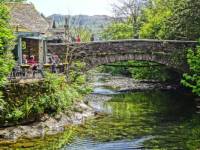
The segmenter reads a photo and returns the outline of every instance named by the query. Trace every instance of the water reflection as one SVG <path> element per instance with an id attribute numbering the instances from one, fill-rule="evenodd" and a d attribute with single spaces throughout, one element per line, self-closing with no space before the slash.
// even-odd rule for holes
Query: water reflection
<path id="1" fill-rule="evenodd" d="M 68 127 L 66 131 L 58 134 L 57 135 L 42 137 L 44 138 L 26 139 L 21 139 L 16 142 L 8 141 L 0 141 L 0 150 L 57 150 L 68 144 L 73 141 L 73 137 L 75 137 L 75 128 L 77 127 Z"/>
<path id="2" fill-rule="evenodd" d="M 9 143 L 1 145 L 0 146 L 6 149 L 36 149 L 41 150 L 45 149 L 52 150 L 56 149 L 69 150 L 115 150 L 138 149 L 184 149 L 184 150 L 188 149 L 197 150 L 200 146 L 200 127 L 198 126 L 200 123 L 199 118 L 195 119 L 192 119 L 195 111 L 193 108 L 195 108 L 191 96 L 177 91 L 148 91 L 144 92 L 140 92 L 113 95 L 112 99 L 100 105 L 101 109 L 99 110 L 110 113 L 103 115 L 99 115 L 95 118 L 89 120 L 84 124 L 77 127 L 71 127 L 66 129 L 66 131 L 55 136 L 46 137 L 43 139 L 22 140 L 17 143 L 9 144 Z"/>
<path id="3" fill-rule="evenodd" d="M 126 94 L 115 95 L 111 101 L 105 103 L 104 108 L 106 112 L 111 110 L 111 114 L 106 116 L 102 116 L 88 121 L 80 128 L 79 127 L 77 131 L 79 136 L 79 143 L 76 141 L 66 148 L 73 150 L 73 145 L 80 145 L 77 147 L 87 147 L 87 145 L 89 149 L 92 144 L 94 149 L 102 149 L 111 144 L 113 150 L 122 148 L 123 142 L 127 144 L 127 140 L 130 141 L 128 145 L 132 147 L 136 147 L 139 146 L 132 141 L 141 140 L 140 145 L 149 149 L 154 148 L 175 148 L 184 149 L 185 147 L 182 137 L 181 132 L 181 123 L 191 117 L 194 110 L 192 109 L 194 104 L 193 103 L 190 96 L 186 95 L 176 92 L 146 91 L 148 92 L 138 92 L 134 93 Z M 144 137 L 155 137 L 152 139 L 147 139 Z M 125 147 L 122 149 L 129 149 Z"/>
<path id="4" fill-rule="evenodd" d="M 111 89 L 106 88 L 102 87 L 97 87 L 93 90 L 93 94 L 99 94 L 108 95 L 112 95 L 117 94 L 117 92 Z"/>
<path id="5" fill-rule="evenodd" d="M 143 137 L 139 139 L 133 140 L 122 140 L 106 142 L 103 143 L 99 142 L 92 141 L 88 139 L 86 140 L 80 139 L 76 139 L 73 143 L 68 145 L 67 147 L 63 148 L 63 150 L 80 150 L 80 146 L 81 148 L 81 150 L 114 150 L 135 149 L 142 149 L 144 148 L 141 143 L 152 138 L 151 136 L 147 137 Z"/>

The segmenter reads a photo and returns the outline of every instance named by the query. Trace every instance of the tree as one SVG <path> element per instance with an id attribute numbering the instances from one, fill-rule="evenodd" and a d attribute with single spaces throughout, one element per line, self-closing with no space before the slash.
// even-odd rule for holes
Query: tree
<path id="1" fill-rule="evenodd" d="M 140 37 L 143 38 L 166 39 L 178 39 L 191 40 L 195 40 L 199 38 L 200 36 L 200 1 L 188 0 L 152 0 L 147 4 L 149 4 L 145 9 L 144 11 L 145 19 L 142 25 L 140 32 Z"/>
<path id="2" fill-rule="evenodd" d="M 11 51 L 13 47 L 14 41 L 13 43 L 14 36 L 12 32 L 11 28 L 9 25 L 9 13 L 6 7 L 3 3 L 0 3 L 0 25 L 1 23 L 0 28 L 0 87 L 4 85 L 6 81 L 8 75 L 11 71 L 14 64 L 13 55 L 12 57 Z M 0 90 L 0 108 L 1 112 L 5 107 L 4 108 L 5 103 L 3 100 L 2 92 Z"/>
<path id="3" fill-rule="evenodd" d="M 55 29 L 56 28 L 56 24 L 54 19 L 53 22 L 52 28 Z"/>
<path id="4" fill-rule="evenodd" d="M 125 67 L 127 68 L 122 67 L 118 67 L 104 66 L 102 69 L 103 71 L 112 73 L 113 74 L 127 74 L 132 76 L 133 78 L 138 79 L 154 79 L 164 81 L 169 79 L 170 77 L 168 76 L 170 76 L 168 71 L 165 67 L 159 66 L 157 64 L 150 62 L 133 61 L 130 61 L 126 62 L 121 62 L 115 63 L 119 65 L 121 64 L 129 66 L 131 65 L 134 66 L 148 66 L 146 67 Z M 133 34 L 133 30 L 132 25 L 130 21 L 126 21 L 128 22 L 114 22 L 111 24 L 106 28 L 104 30 L 102 33 L 102 38 L 108 40 L 113 40 L 126 39 L 131 38 Z M 157 67 L 154 66 L 157 65 Z"/>
<path id="5" fill-rule="evenodd" d="M 103 39 L 109 40 L 113 40 L 124 39 L 132 38 L 133 32 L 132 24 L 131 23 L 127 21 L 128 22 L 114 22 L 108 26 L 103 30 L 102 35 L 101 35 Z"/>
<path id="6" fill-rule="evenodd" d="M 170 27 L 166 26 L 168 19 L 173 15 L 172 12 L 172 7 L 174 3 L 174 0 L 150 0 L 147 7 L 144 10 L 144 17 L 145 19 L 143 23 L 139 34 L 141 38 L 161 39 L 162 39 L 166 38 L 169 32 L 168 30 L 169 28 Z"/>
<path id="7" fill-rule="evenodd" d="M 81 42 L 89 42 L 90 40 L 91 35 L 92 35 L 90 30 L 86 27 L 82 27 L 81 26 L 77 27 L 71 27 L 70 29 L 70 33 L 73 35 L 79 36 L 78 35 L 80 36 Z"/>
<path id="8" fill-rule="evenodd" d="M 64 27 L 66 28 L 66 33 L 64 34 L 66 34 L 65 38 L 67 38 L 64 40 L 75 42 L 76 37 L 79 35 L 81 40 L 81 42 L 89 42 L 90 40 L 91 35 L 92 35 L 91 31 L 88 27 L 81 25 L 81 23 L 80 16 L 76 17 L 77 18 L 73 18 L 71 17 L 73 16 L 69 15 L 65 17 L 65 23 Z M 72 21 L 77 23 L 75 25 L 71 25 L 72 19 L 74 20 Z M 57 23 L 55 22 L 54 22 L 55 24 Z"/>
<path id="9" fill-rule="evenodd" d="M 197 40 L 200 36 L 200 1 L 198 0 L 181 0 L 179 1 L 174 3 L 173 8 L 173 15 L 171 19 L 170 17 L 168 24 L 167 24 L 169 27 L 169 34 L 168 38 L 173 39 L 178 39 Z"/>
<path id="10" fill-rule="evenodd" d="M 145 2 L 147 1 L 145 0 L 118 0 L 118 3 L 113 4 L 113 11 L 117 18 L 122 18 L 123 21 L 125 19 L 123 18 L 128 18 L 131 22 L 133 30 L 133 37 L 136 38 L 138 37 L 139 23 L 140 25 L 139 17 L 141 13 L 142 7 L 143 7 Z"/>
<path id="11" fill-rule="evenodd" d="M 11 52 L 12 48 L 13 50 L 14 41 L 13 43 L 14 37 L 14 36 L 10 26 L 9 25 L 9 12 L 5 5 L 4 4 L 0 4 L 0 14 L 1 14 L 0 18 L 0 22 L 1 26 L 0 27 L 0 86 L 2 86 L 5 82 L 8 75 L 10 73 L 13 66 L 14 62 Z"/>
<path id="12" fill-rule="evenodd" d="M 188 50 L 187 58 L 190 69 L 190 73 L 187 73 L 183 75 L 183 78 L 181 82 L 183 85 L 192 89 L 193 93 L 198 94 L 196 95 L 200 96 L 200 46 L 197 46 L 196 52 L 191 49 Z"/>

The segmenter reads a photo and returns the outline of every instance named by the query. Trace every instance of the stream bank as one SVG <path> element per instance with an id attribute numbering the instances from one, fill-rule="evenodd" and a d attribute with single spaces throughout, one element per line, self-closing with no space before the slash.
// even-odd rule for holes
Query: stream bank
<path id="1" fill-rule="evenodd" d="M 54 126 L 48 128 L 53 129 L 53 132 L 44 126 L 49 126 L 44 123 L 41 130 L 37 129 L 39 137 L 43 137 L 37 139 L 29 137 L 28 139 L 20 139 L 13 143 L 3 144 L 5 148 L 15 149 L 16 148 L 24 149 L 25 147 L 29 149 L 47 149 L 76 150 L 99 150 L 103 149 L 108 150 L 125 149 L 184 149 L 192 146 L 191 141 L 198 147 L 198 139 L 192 140 L 188 137 L 193 137 L 195 132 L 189 133 L 190 129 L 190 124 L 193 120 L 192 117 L 194 114 L 194 108 L 193 97 L 190 95 L 177 90 L 169 90 L 165 91 L 157 89 L 147 90 L 136 92 L 120 92 L 120 85 L 135 85 L 130 83 L 131 79 L 120 79 L 120 83 L 115 88 L 107 86 L 117 82 L 116 77 L 111 77 L 103 75 L 94 75 L 95 80 L 90 83 L 94 87 L 94 92 L 86 96 L 81 104 L 67 115 L 66 123 L 62 118 L 60 122 L 59 121 L 60 116 L 55 118 L 48 118 L 46 124 L 50 123 Z M 22 127 L 19 127 L 17 131 L 21 132 Z M 51 136 L 45 136 L 48 132 Z M 198 128 L 194 128 L 194 131 L 198 130 Z M 141 83 L 141 89 L 144 87 Z M 75 111 L 77 115 L 73 115 Z M 80 124 L 78 125 L 71 125 L 73 124 Z M 87 115 L 84 114 L 88 111 Z M 123 81 L 129 81 L 129 83 Z M 68 117 L 72 115 L 73 117 Z"/>
<path id="2" fill-rule="evenodd" d="M 84 122 L 88 117 L 94 116 L 95 113 L 93 109 L 82 101 L 78 102 L 76 102 L 73 106 L 65 111 L 54 116 L 47 115 L 47 114 L 42 117 L 39 121 L 31 124 L 14 126 L 13 127 L 1 128 L 0 130 L 0 134 L 1 140 L 15 141 L 21 138 L 29 138 L 43 137 L 47 135 L 53 135 L 64 131 L 65 127 L 66 126 L 74 124 L 80 124 Z"/>
<path id="3" fill-rule="evenodd" d="M 59 133 L 64 131 L 65 126 L 76 124 L 80 124 L 84 122 L 88 118 L 96 115 L 103 110 L 100 109 L 103 108 L 103 104 L 107 101 L 111 99 L 113 94 L 121 93 L 131 91 L 139 91 L 159 89 L 160 90 L 170 90 L 178 88 L 178 86 L 172 85 L 164 85 L 161 83 L 149 82 L 145 82 L 134 80 L 131 78 L 119 76 L 112 76 L 109 74 L 100 73 L 96 73 L 91 76 L 90 82 L 90 86 L 94 88 L 93 94 L 89 94 L 85 96 L 85 98 L 81 101 L 76 102 L 73 106 L 64 112 L 60 113 L 55 116 L 51 116 L 47 114 L 42 117 L 39 121 L 30 124 L 24 125 L 19 125 L 11 127 L 1 128 L 0 131 L 0 136 L 2 140 L 8 140 L 15 141 L 21 138 L 30 138 L 43 137 L 46 135 L 51 135 Z"/>
<path id="4" fill-rule="evenodd" d="M 94 80 L 98 80 L 98 82 L 93 82 L 90 84 L 94 87 L 105 87 L 113 89 L 116 91 L 120 92 L 135 91 L 154 90 L 177 90 L 181 88 L 180 84 L 179 82 L 171 83 L 161 82 L 154 80 L 136 80 L 132 78 L 121 76 L 111 76 L 110 74 L 104 73 L 96 73 L 96 75 L 90 80 L 96 81 Z"/>

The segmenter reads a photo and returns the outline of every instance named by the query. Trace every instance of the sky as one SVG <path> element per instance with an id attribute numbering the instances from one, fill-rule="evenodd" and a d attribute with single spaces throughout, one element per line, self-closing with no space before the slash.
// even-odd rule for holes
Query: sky
<path id="1" fill-rule="evenodd" d="M 78 14 L 87 15 L 112 15 L 112 9 L 111 4 L 118 0 L 28 0 L 28 2 L 30 2 L 34 4 L 37 10 L 47 16 L 54 14 L 71 15 L 80 15 Z"/>

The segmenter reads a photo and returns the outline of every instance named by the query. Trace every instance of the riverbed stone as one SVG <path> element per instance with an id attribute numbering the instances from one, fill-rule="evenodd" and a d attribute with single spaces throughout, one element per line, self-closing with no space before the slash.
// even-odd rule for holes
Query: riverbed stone
<path id="1" fill-rule="evenodd" d="M 0 129 L 0 138 L 6 140 L 10 140 L 14 141 L 20 138 L 29 138 L 42 137 L 46 135 L 50 135 L 58 133 L 63 131 L 66 125 L 67 126 L 73 124 L 79 124 L 84 122 L 87 118 L 95 115 L 99 115 L 99 107 L 98 109 L 99 104 L 103 104 L 104 102 L 109 100 L 112 99 L 112 95 L 108 95 L 88 94 L 83 100 L 83 101 L 76 102 L 73 107 L 69 108 L 63 112 L 55 116 L 50 116 L 47 114 L 43 115 L 43 117 L 37 122 L 28 125 L 3 128 Z M 164 85 L 160 83 L 151 83 L 153 82 L 147 83 L 149 82 L 136 81 L 130 78 L 123 77 L 117 76 L 119 77 L 111 77 L 109 75 L 109 80 L 106 81 L 101 83 L 101 86 L 112 87 L 116 88 L 118 92 L 119 91 L 133 90 L 166 89 L 168 90 L 173 88 L 177 88 L 176 86 L 172 85 Z M 93 84 L 94 88 L 99 86 L 99 84 Z M 87 101 L 87 103 L 84 102 Z"/>
<path id="2" fill-rule="evenodd" d="M 81 123 L 87 118 L 94 115 L 94 110 L 89 106 L 84 103 L 85 102 L 80 101 L 80 102 L 75 104 L 73 107 L 75 108 L 79 107 L 78 108 L 84 111 L 80 113 L 81 112 L 65 111 L 69 114 L 61 113 L 56 116 L 56 118 L 48 115 L 44 115 L 40 121 L 41 122 L 36 122 L 28 125 L 13 127 L 1 128 L 0 130 L 0 134 L 1 140 L 8 140 L 15 141 L 20 138 L 30 138 L 43 137 L 46 135 L 51 135 L 56 134 L 60 132 L 64 131 L 65 126 L 69 125 L 73 123 L 75 124 L 79 124 Z"/>

